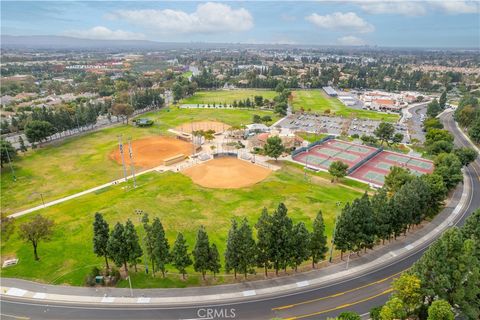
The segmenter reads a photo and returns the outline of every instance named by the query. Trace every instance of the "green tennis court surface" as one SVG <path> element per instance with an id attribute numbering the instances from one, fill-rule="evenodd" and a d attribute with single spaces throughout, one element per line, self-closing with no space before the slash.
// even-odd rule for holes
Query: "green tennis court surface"
<path id="1" fill-rule="evenodd" d="M 320 149 L 315 149 L 314 152 L 322 154 L 329 156 L 333 156 L 338 153 L 340 152 L 337 150 L 326 148 L 322 148 Z"/>
<path id="2" fill-rule="evenodd" d="M 346 150 L 347 149 L 352 146 L 349 144 L 344 143 L 336 141 L 331 145 L 337 148 Z"/>
<path id="3" fill-rule="evenodd" d="M 368 171 L 364 176 L 364 178 L 378 182 L 381 182 L 383 185 L 385 178 L 385 176 L 379 173 L 374 172 L 372 171 Z"/>
<path id="4" fill-rule="evenodd" d="M 411 159 L 407 157 L 396 156 L 398 155 L 389 154 L 391 155 L 386 156 L 386 159 L 397 162 L 406 163 Z"/>
<path id="5" fill-rule="evenodd" d="M 307 155 L 304 160 L 306 164 L 320 165 L 324 159 L 325 158 L 316 157 L 311 155 Z"/>
<path id="6" fill-rule="evenodd" d="M 321 165 L 324 166 L 328 167 L 328 169 L 333 161 L 326 159 L 323 161 L 322 161 Z"/>
<path id="7" fill-rule="evenodd" d="M 427 162 L 422 161 L 415 159 L 411 159 L 408 162 L 409 165 L 413 165 L 418 167 L 426 169 L 430 169 L 432 168 L 432 164 Z"/>
<path id="8" fill-rule="evenodd" d="M 376 164 L 375 167 L 386 170 L 390 170 L 390 169 L 393 165 L 383 162 L 380 162 Z"/>
<path id="9" fill-rule="evenodd" d="M 346 149 L 349 151 L 352 151 L 366 154 L 367 153 L 371 152 L 371 150 L 370 149 L 359 146 L 351 145 L 350 148 Z"/>
<path id="10" fill-rule="evenodd" d="M 354 161 L 358 159 L 359 157 L 359 156 L 346 153 L 342 152 L 338 154 L 334 157 L 350 161 Z"/>

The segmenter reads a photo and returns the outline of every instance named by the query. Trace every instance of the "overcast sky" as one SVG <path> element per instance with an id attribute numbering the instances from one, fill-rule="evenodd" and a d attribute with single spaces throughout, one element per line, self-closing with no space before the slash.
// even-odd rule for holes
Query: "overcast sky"
<path id="1" fill-rule="evenodd" d="M 1 33 L 12 35 L 64 35 L 82 38 L 99 39 L 141 39 L 174 42 L 272 43 L 291 44 L 346 45 L 410 46 L 417 47 L 480 47 L 480 3 L 476 1 L 450 1 L 446 0 L 426 1 L 312 1 L 308 2 L 266 1 L 195 2 L 163 1 L 119 1 L 113 2 L 101 1 L 79 2 L 69 1 L 1 1 Z"/>

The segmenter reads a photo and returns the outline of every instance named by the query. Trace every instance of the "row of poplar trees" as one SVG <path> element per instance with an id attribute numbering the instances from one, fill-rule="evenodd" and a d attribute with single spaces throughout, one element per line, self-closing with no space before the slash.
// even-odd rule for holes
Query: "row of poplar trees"
<path id="1" fill-rule="evenodd" d="M 239 223 L 234 219 L 228 235 L 225 253 L 225 269 L 228 273 L 233 271 L 236 279 L 238 273 L 243 274 L 246 278 L 249 273 L 255 273 L 255 267 L 262 267 L 268 277 L 268 270 L 273 268 L 278 276 L 279 269 L 286 270 L 288 266 L 295 269 L 306 260 L 311 259 L 313 268 L 320 261 L 324 259 L 328 249 L 322 212 L 318 213 L 313 223 L 312 232 L 309 232 L 303 222 L 294 224 L 287 214 L 287 207 L 282 202 L 271 215 L 265 208 L 255 226 L 257 233 L 255 240 L 253 230 L 245 218 Z M 146 213 L 142 219 L 143 227 L 145 231 L 144 240 L 144 247 L 145 253 L 149 259 L 153 274 L 157 271 L 161 271 L 164 277 L 168 263 L 173 266 L 185 277 L 187 267 L 193 265 L 195 271 L 201 273 L 204 280 L 207 272 L 211 271 L 214 276 L 220 272 L 221 265 L 219 252 L 215 244 L 210 244 L 208 235 L 203 226 L 198 229 L 194 248 L 190 255 L 186 241 L 182 233 L 179 233 L 171 249 L 162 224 L 156 217 L 151 224 Z M 140 244 L 138 236 L 132 222 L 128 220 L 124 225 L 118 222 L 110 232 L 108 224 L 100 213 L 96 213 L 93 225 L 93 248 L 96 255 L 104 258 L 107 269 L 109 260 L 128 271 L 128 265 L 133 265 L 137 272 L 137 264 L 144 253 Z"/>

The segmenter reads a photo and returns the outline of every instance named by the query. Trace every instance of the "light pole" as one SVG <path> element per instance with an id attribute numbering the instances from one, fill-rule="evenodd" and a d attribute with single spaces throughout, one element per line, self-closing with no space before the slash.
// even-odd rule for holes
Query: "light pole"
<path id="1" fill-rule="evenodd" d="M 144 211 L 139 209 L 135 209 L 135 214 L 139 216 L 139 222 L 141 223 L 142 216 L 144 213 Z M 145 254 L 143 255 L 145 267 L 145 272 L 148 276 L 148 265 L 146 259 Z M 142 235 L 141 227 L 140 229 L 140 236 L 141 236 L 144 248 L 146 248 L 145 244 L 145 240 L 143 236 Z"/>
<path id="2" fill-rule="evenodd" d="M 338 208 L 336 211 L 334 227 L 332 236 L 330 252 L 329 262 L 331 263 L 333 259 L 333 252 L 334 244 L 336 229 L 338 218 Z M 341 203 L 339 200 L 336 204 L 337 208 L 340 207 Z"/>

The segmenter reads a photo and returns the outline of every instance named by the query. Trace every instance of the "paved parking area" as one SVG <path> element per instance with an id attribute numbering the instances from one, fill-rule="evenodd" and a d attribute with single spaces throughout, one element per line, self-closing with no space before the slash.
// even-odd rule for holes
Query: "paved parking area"
<path id="1" fill-rule="evenodd" d="M 322 133 L 336 135 L 341 135 L 342 131 L 346 131 L 348 135 L 358 134 L 359 136 L 366 135 L 373 135 L 373 133 L 381 121 L 364 119 L 349 119 L 341 117 L 337 117 L 311 114 L 292 114 L 277 123 L 276 127 L 286 128 L 292 131 L 298 131 L 316 133 Z M 396 132 L 402 133 L 406 138 L 407 128 L 404 124 L 395 124 Z"/>

